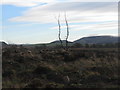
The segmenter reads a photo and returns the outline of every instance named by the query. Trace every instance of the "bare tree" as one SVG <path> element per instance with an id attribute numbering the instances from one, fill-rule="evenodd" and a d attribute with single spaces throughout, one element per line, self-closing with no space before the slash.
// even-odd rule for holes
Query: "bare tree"
<path id="1" fill-rule="evenodd" d="M 69 27 L 68 22 L 66 16 L 66 12 L 65 14 L 64 18 L 65 16 L 65 21 L 67 29 L 66 41 L 65 46 L 66 44 L 65 48 L 64 48 L 63 43 L 61 39 L 61 30 L 60 17 L 60 13 L 57 20 L 58 22 L 59 30 L 58 37 L 61 44 L 61 46 L 63 49 L 68 50 L 68 43 L 69 31 Z"/>
<path id="2" fill-rule="evenodd" d="M 66 12 L 65 14 L 65 19 L 67 30 L 66 43 L 66 50 L 68 50 L 68 43 L 69 31 L 69 27 L 68 22 L 66 16 Z"/>
<path id="3" fill-rule="evenodd" d="M 61 30 L 60 19 L 59 21 L 60 17 L 60 13 L 58 17 L 58 22 L 59 30 L 58 37 L 61 44 L 62 48 L 64 48 L 62 41 L 60 35 L 61 37 Z"/>

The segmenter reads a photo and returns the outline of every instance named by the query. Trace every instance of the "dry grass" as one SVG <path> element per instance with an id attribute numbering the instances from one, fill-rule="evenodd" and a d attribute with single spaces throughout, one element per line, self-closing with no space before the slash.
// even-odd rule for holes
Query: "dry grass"
<path id="1" fill-rule="evenodd" d="M 15 47 L 11 47 L 9 48 L 4 48 L 3 51 L 3 63 L 2 61 L 3 67 L 3 88 L 34 88 L 32 87 L 39 88 L 49 88 L 47 87 L 56 88 L 97 88 L 95 87 L 102 88 L 117 88 L 119 87 L 118 82 L 119 77 L 118 74 L 118 68 L 120 68 L 118 64 L 118 51 L 115 49 L 88 49 L 81 49 L 65 51 L 61 50 L 41 50 L 33 48 L 29 48 L 29 49 L 22 47 L 19 48 Z"/>

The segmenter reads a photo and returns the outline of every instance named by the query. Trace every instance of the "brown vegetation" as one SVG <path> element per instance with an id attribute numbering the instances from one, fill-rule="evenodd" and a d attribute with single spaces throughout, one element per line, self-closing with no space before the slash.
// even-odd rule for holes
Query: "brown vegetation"
<path id="1" fill-rule="evenodd" d="M 118 68 L 120 68 L 118 64 L 118 53 L 117 49 L 110 49 L 112 48 L 106 49 L 70 49 L 69 51 L 57 49 L 51 50 L 44 50 L 37 48 L 28 48 L 17 46 L 11 46 L 8 48 L 4 48 L 3 51 L 3 63 L 2 61 L 3 69 L 3 73 L 2 71 L 3 79 L 3 88 L 97 88 L 118 88 L 119 86 L 118 80 L 120 76 L 118 76 Z"/>

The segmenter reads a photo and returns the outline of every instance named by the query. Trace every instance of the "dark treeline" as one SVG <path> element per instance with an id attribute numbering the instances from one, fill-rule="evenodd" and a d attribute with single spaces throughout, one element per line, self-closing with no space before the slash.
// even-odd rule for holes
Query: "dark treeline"
<path id="1" fill-rule="evenodd" d="M 120 47 L 120 43 L 114 43 L 100 44 L 87 44 L 73 43 L 75 44 L 71 43 L 68 43 L 68 48 L 116 48 Z M 9 48 L 14 47 L 14 48 L 18 47 L 31 48 L 33 48 L 31 47 L 38 49 L 59 49 L 65 47 L 65 45 L 61 46 L 60 44 L 48 45 L 50 44 L 41 44 L 35 45 L 37 44 L 33 45 L 18 45 L 14 44 L 10 44 L 6 46 L 4 46 L 1 48 L 7 47 L 11 47 Z"/>
<path id="2" fill-rule="evenodd" d="M 84 44 L 77 43 L 73 44 L 68 44 L 68 48 L 118 48 L 120 45 L 120 43 L 106 44 Z M 35 46 L 35 48 L 44 49 L 59 49 L 63 47 L 60 45 L 51 46 L 44 44 L 40 46 Z"/>
<path id="3" fill-rule="evenodd" d="M 79 43 L 76 43 L 70 47 L 79 48 L 116 48 L 120 46 L 120 43 L 108 44 L 84 44 L 84 45 Z"/>

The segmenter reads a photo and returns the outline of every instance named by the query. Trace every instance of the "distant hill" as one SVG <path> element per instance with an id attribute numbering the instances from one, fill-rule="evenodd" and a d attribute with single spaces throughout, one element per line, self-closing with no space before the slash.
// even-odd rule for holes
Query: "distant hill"
<path id="1" fill-rule="evenodd" d="M 3 47 L 7 46 L 7 43 L 3 42 L 0 41 L 0 48 L 2 46 Z"/>
<path id="2" fill-rule="evenodd" d="M 120 40 L 120 38 L 120 37 L 108 36 L 92 36 L 90 37 L 84 37 L 73 42 L 74 43 L 87 44 L 104 44 L 117 43 L 118 42 L 118 37 Z M 119 39 L 119 43 L 120 41 Z"/>
<path id="3" fill-rule="evenodd" d="M 57 40 L 52 42 L 49 44 L 54 44 L 52 43 L 56 44 L 60 44 L 60 42 L 61 41 Z M 63 45 L 65 42 L 66 44 L 66 40 L 62 40 Z M 73 43 L 69 41 L 68 41 L 68 43 Z"/>
<path id="4" fill-rule="evenodd" d="M 61 42 L 58 40 L 52 42 L 46 45 L 51 46 L 61 45 Z M 65 45 L 66 44 L 66 40 L 62 40 L 62 44 Z M 73 42 L 68 41 L 68 42 L 70 46 Z"/>
<path id="5" fill-rule="evenodd" d="M 85 44 L 112 44 L 120 42 L 120 37 L 110 36 L 91 36 L 89 37 L 84 37 L 79 39 L 72 42 L 68 41 L 68 45 L 70 46 L 76 43 Z M 61 45 L 60 41 L 59 40 L 55 40 L 57 41 L 54 41 L 50 43 L 46 43 L 42 44 L 43 43 L 33 44 L 20 44 L 28 47 L 29 45 L 29 47 L 38 46 L 44 46 L 42 47 L 47 46 L 54 46 L 59 45 L 57 46 Z M 6 47 L 8 44 L 4 42 L 0 42 L 0 46 L 3 45 L 1 46 Z M 62 40 L 64 47 L 66 43 L 66 41 L 65 40 Z M 9 45 L 11 45 L 10 43 Z"/>

